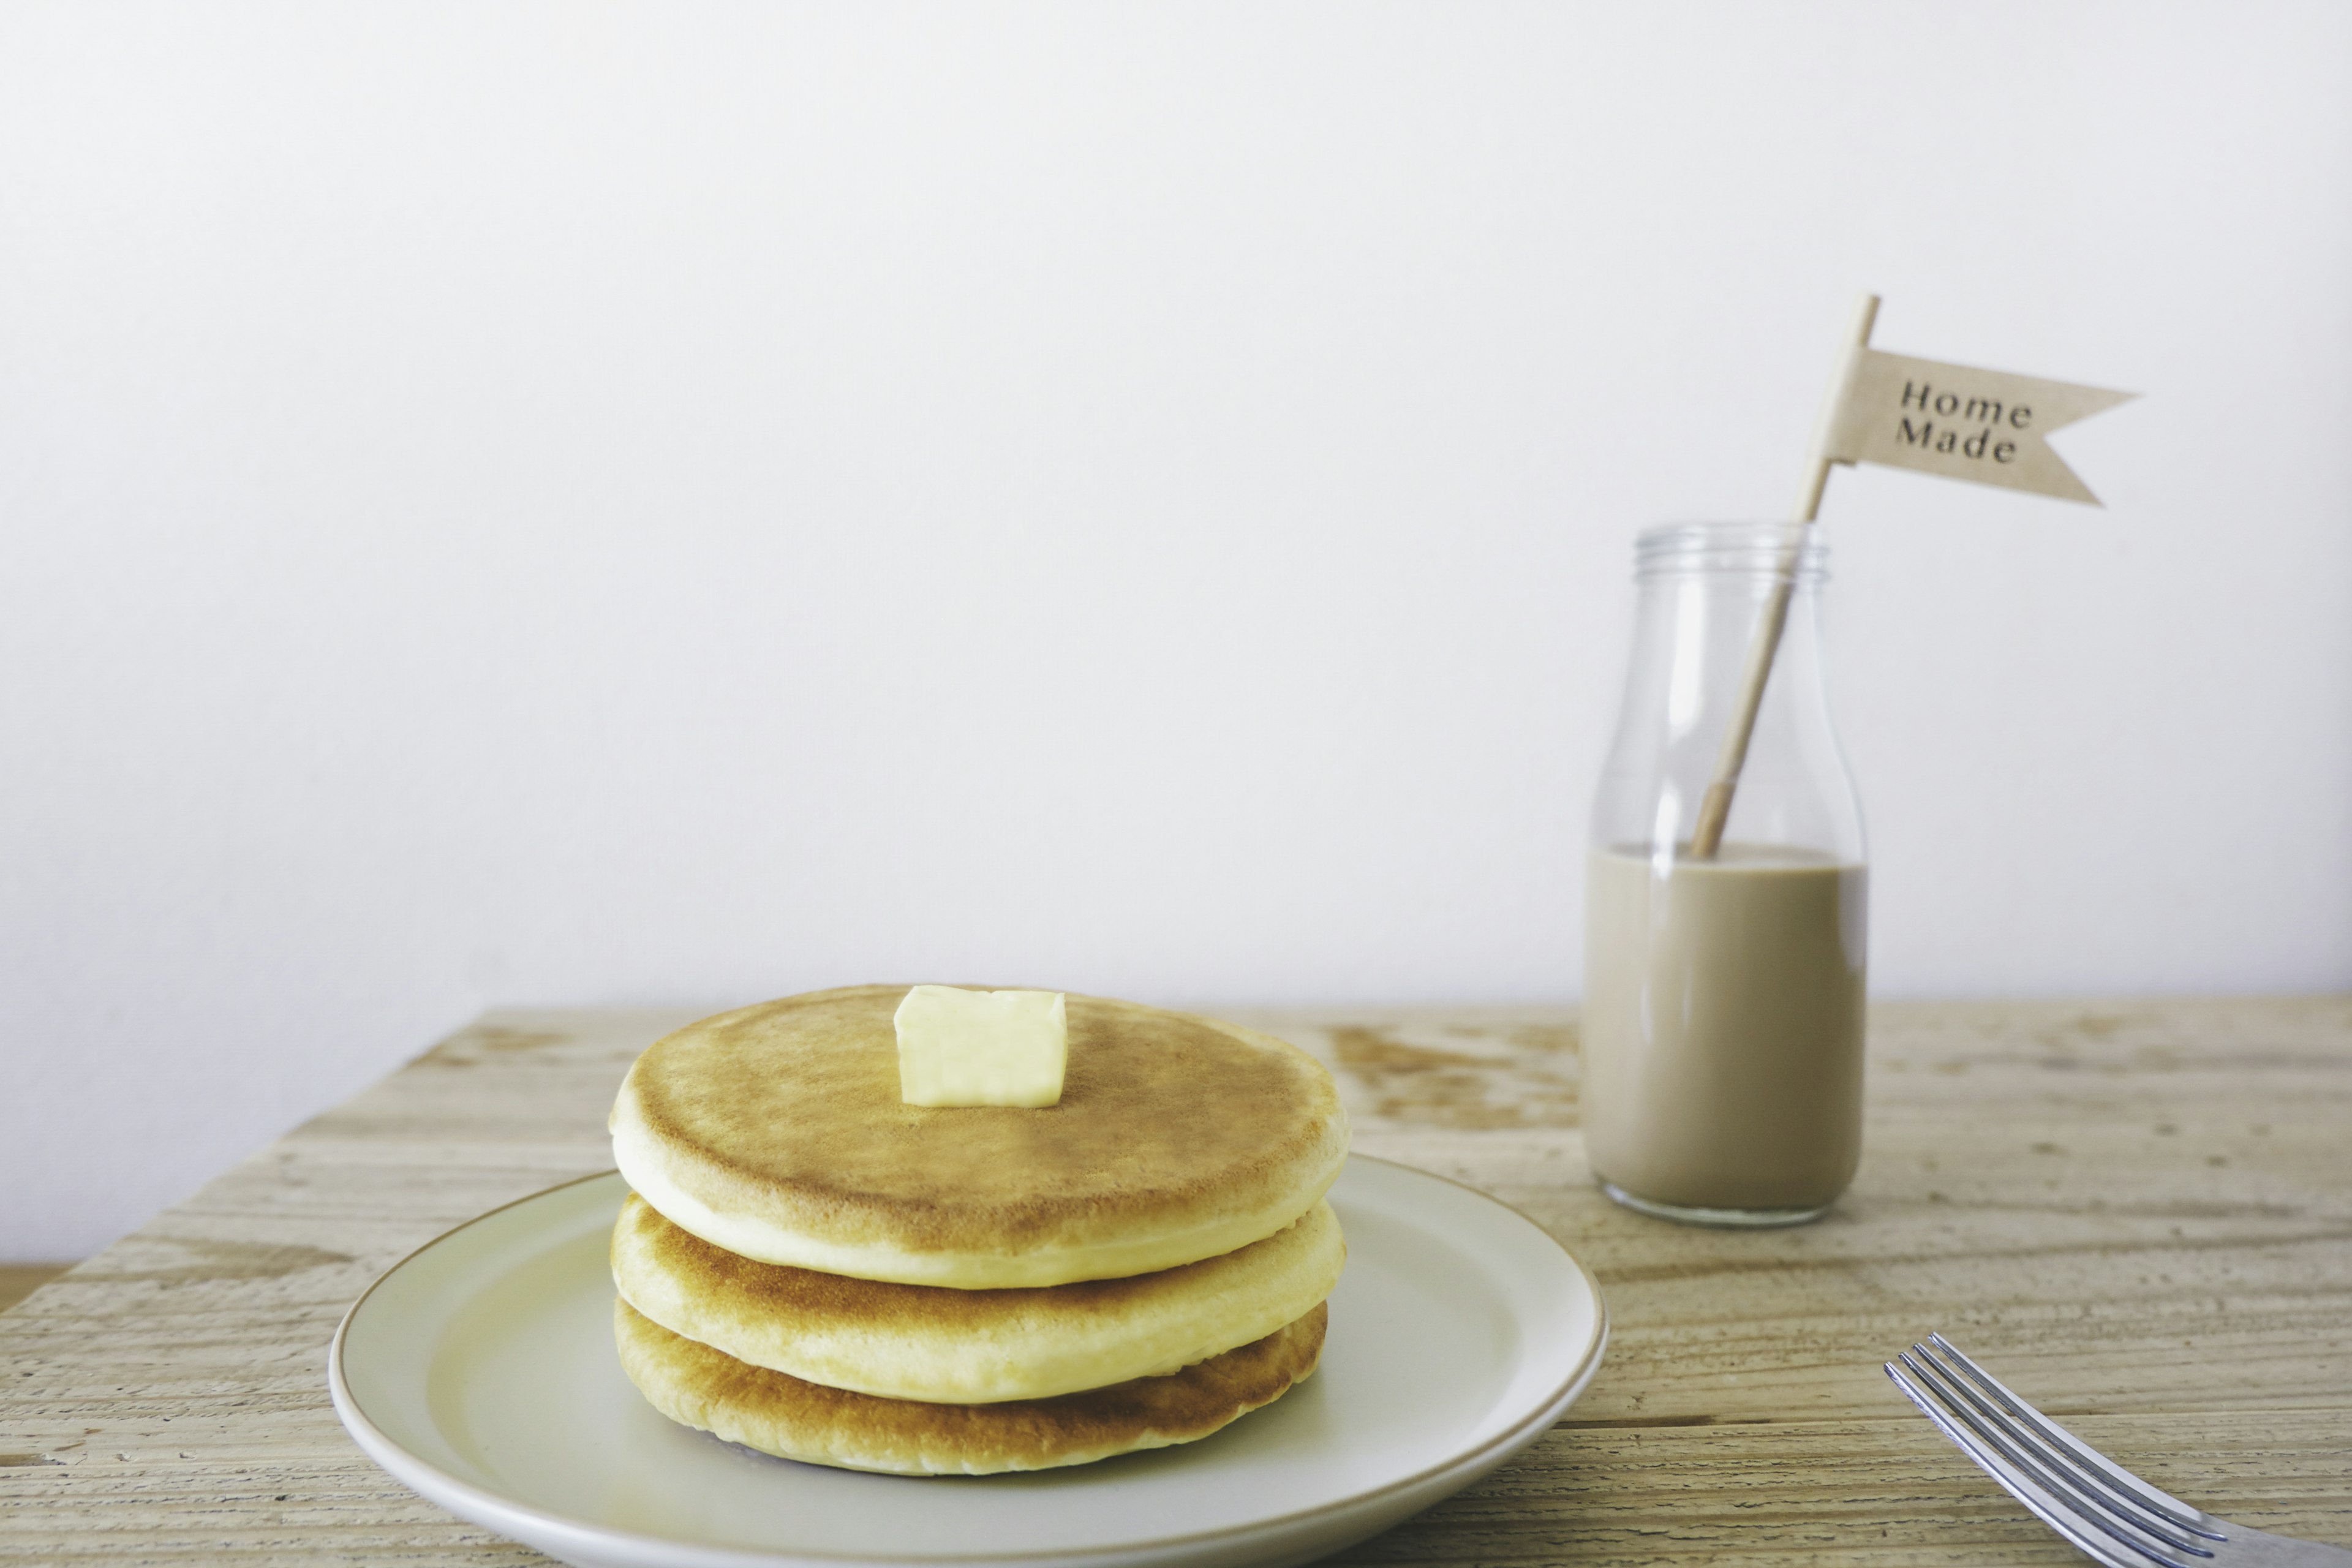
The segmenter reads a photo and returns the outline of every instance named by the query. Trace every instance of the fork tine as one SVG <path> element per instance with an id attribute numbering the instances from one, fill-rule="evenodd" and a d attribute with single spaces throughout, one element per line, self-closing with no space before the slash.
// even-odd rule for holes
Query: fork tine
<path id="1" fill-rule="evenodd" d="M 2113 1463 L 2024 1401 L 1937 1333 L 1931 1333 L 1928 1342 L 2048 1446 L 2061 1451 L 2118 1491 L 2173 1523 L 2207 1539 L 2220 1541 L 2227 1538 L 2212 1528 L 2202 1511 L 2158 1489 Z"/>
<path id="2" fill-rule="evenodd" d="M 2048 1491 L 1992 1448 L 1945 1415 L 1894 1363 L 1886 1363 L 1884 1370 L 1910 1401 L 1969 1459 L 2055 1532 L 2107 1568 L 2146 1568 L 2140 1556 L 2126 1554 L 2103 1537 L 2089 1531 Z"/>
<path id="3" fill-rule="evenodd" d="M 2045 1471 L 1942 1386 L 1937 1377 L 1906 1352 L 1897 1360 L 1958 1424 L 1938 1423 L 1939 1427 L 2019 1499 L 2027 1501 L 2025 1493 L 1985 1462 L 1987 1450 L 2003 1461 L 2005 1468 L 2031 1489 L 2046 1508 L 2027 1502 L 2040 1517 L 2088 1552 L 2087 1542 L 2102 1536 L 2117 1546 L 2166 1568 L 2192 1568 L 2158 1546 L 2110 1522 Z M 1960 1433 L 1963 1428 L 1977 1440 L 1973 1445 L 1962 1442 Z M 2212 1553 L 2190 1548 L 2195 1557 L 2210 1558 Z"/>
<path id="4" fill-rule="evenodd" d="M 2196 1557 L 2210 1559 L 2214 1554 L 2193 1540 L 2175 1532 L 2146 1510 L 2101 1489 L 2095 1480 L 2071 1468 L 2063 1455 L 2052 1452 L 1967 1386 L 1924 1345 L 1916 1344 L 1900 1358 L 1946 1406 L 1979 1435 L 2054 1491 L 2080 1513 L 2079 1502 L 2094 1503 L 2141 1533 Z"/>

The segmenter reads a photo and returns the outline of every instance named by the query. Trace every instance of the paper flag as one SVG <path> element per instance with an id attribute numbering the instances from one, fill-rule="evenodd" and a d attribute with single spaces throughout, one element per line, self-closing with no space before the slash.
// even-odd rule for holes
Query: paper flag
<path id="1" fill-rule="evenodd" d="M 1873 462 L 2098 505 L 2095 496 L 2045 442 L 2051 433 L 2138 395 L 2131 394 L 1896 355 L 1864 348 L 1855 353 L 1828 435 L 1823 457 L 1840 463 Z"/>

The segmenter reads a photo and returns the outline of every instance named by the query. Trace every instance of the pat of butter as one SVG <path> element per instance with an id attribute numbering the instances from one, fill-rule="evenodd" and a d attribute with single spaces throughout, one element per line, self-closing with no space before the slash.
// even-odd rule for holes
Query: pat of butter
<path id="1" fill-rule="evenodd" d="M 927 984 L 912 986 L 894 1014 L 903 1103 L 931 1107 L 980 1106 L 1045 1107 L 1056 1104 L 1061 1097 L 1066 1058 L 1066 1005 L 1063 994 L 1033 990 L 976 991 Z"/>

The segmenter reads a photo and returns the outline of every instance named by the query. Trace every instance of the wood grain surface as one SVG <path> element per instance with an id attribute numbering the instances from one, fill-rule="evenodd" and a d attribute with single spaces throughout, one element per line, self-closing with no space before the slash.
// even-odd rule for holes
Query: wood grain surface
<path id="1" fill-rule="evenodd" d="M 0 1310 L 5 1310 L 27 1296 L 35 1289 L 66 1271 L 71 1265 L 61 1263 L 39 1263 L 36 1264 L 0 1264 Z"/>
<path id="2" fill-rule="evenodd" d="M 1347 1553 L 1360 1563 L 2061 1563 L 2081 1561 L 1961 1459 L 1894 1394 L 1878 1363 L 1937 1328 L 2094 1442 L 2164 1488 L 2251 1525 L 2352 1546 L 2352 998 L 2167 1003 L 1888 1005 L 1873 1012 L 1867 1154 L 1854 1189 L 1825 1222 L 1796 1231 L 1744 1234 L 1684 1229 L 1615 1208 L 1591 1186 L 1579 1138 L 1573 1016 L 1559 1010 L 1346 1011 L 1233 1015 L 1295 1039 L 1335 1066 L 1358 1121 L 1358 1147 L 1474 1183 L 1528 1212 L 1585 1259 L 1604 1285 L 1614 1328 L 1606 1367 L 1566 1422 L 1488 1482 Z M 384 1267 L 483 1209 L 608 1164 L 603 1118 L 627 1060 L 687 1013 L 579 1011 L 496 1014 L 226 1173 L 193 1198 L 0 1315 L 0 1563 L 517 1563 L 544 1559 L 443 1514 L 379 1472 L 341 1434 L 323 1389 L 325 1349 L 343 1309 Z"/>

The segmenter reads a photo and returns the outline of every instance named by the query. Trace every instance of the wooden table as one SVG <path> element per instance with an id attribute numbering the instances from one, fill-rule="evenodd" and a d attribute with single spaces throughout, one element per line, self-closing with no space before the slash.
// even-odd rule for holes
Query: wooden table
<path id="1" fill-rule="evenodd" d="M 1616 1209 L 1592 1188 L 1580 1148 L 1572 1014 L 1471 1009 L 1236 1015 L 1317 1051 L 1340 1073 L 1363 1148 L 1479 1184 L 1536 1216 L 1591 1265 L 1607 1291 L 1614 1335 L 1599 1381 L 1554 1432 L 1486 1483 L 1347 1554 L 1360 1562 L 2050 1563 L 2081 1562 L 1963 1461 L 1895 1396 L 1878 1363 L 1929 1329 L 1941 1329 L 2095 1444 L 2165 1488 L 2252 1525 L 2352 1545 L 2352 999 L 2165 1003 L 1891 1005 L 1873 1013 L 1869 1148 L 1855 1189 L 1826 1222 L 1796 1231 L 1740 1235 L 1681 1228 Z M 609 1163 L 602 1122 L 625 1064 L 685 1013 L 572 1011 L 495 1014 L 259 1154 L 0 1318 L 0 1562 L 520 1563 L 543 1560 L 427 1506 L 364 1460 L 336 1424 L 322 1384 L 326 1345 L 345 1306 L 379 1271 L 424 1241 L 482 1210 Z"/>

